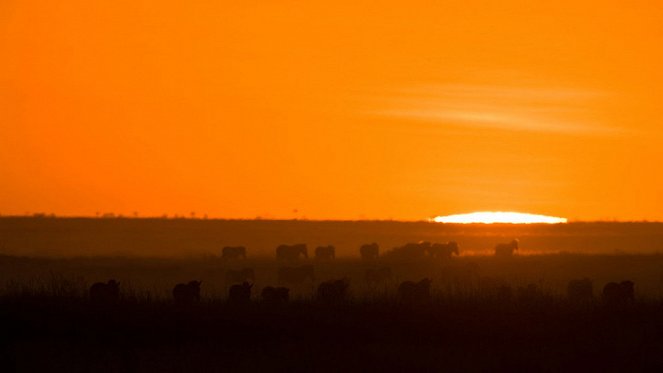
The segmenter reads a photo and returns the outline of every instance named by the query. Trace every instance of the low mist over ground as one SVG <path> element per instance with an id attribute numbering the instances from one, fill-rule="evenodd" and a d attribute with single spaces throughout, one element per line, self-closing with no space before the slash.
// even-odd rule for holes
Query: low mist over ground
<path id="1" fill-rule="evenodd" d="M 663 223 L 576 223 L 553 225 L 513 225 L 507 224 L 485 225 L 454 225 L 425 222 L 368 221 L 227 220 L 110 218 L 106 219 L 80 218 L 40 218 L 0 217 L 0 254 L 24 256 L 135 256 L 180 257 L 219 255 L 222 246 L 247 246 L 249 258 L 273 257 L 276 246 L 283 244 L 307 243 L 310 249 L 320 245 L 334 245 L 338 257 L 357 257 L 359 245 L 376 241 L 383 252 L 397 246 L 422 240 L 434 242 L 459 241 L 462 255 L 490 253 L 496 244 L 520 238 L 521 253 L 555 253 L 559 252 L 605 254 L 663 252 Z"/>

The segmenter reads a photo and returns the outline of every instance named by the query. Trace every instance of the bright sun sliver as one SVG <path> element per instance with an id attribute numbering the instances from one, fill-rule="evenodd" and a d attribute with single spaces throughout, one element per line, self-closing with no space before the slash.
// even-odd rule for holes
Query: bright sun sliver
<path id="1" fill-rule="evenodd" d="M 444 216 L 438 216 L 432 219 L 432 221 L 442 223 L 454 223 L 465 224 L 478 223 L 489 224 L 498 223 L 521 224 L 552 224 L 567 223 L 567 218 L 516 212 L 473 212 L 475 213 L 460 214 Z"/>

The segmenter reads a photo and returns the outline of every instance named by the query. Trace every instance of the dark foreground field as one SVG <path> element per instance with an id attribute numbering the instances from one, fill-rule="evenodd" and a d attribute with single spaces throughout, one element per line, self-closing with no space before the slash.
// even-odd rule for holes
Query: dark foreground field
<path id="1" fill-rule="evenodd" d="M 50 258 L 0 257 L 0 360 L 9 371 L 357 371 L 462 371 L 472 370 L 537 371 L 638 371 L 663 369 L 663 306 L 660 299 L 663 280 L 663 257 L 658 255 L 540 255 L 499 259 L 492 257 L 462 257 L 447 261 L 420 260 L 363 262 L 359 260 L 305 261 L 315 267 L 316 279 L 292 287 L 292 302 L 277 307 L 260 302 L 260 288 L 276 284 L 279 265 L 274 259 L 225 261 L 214 257 L 194 259 L 103 258 Z M 227 301 L 226 270 L 246 267 L 255 268 L 256 277 L 252 302 L 246 306 L 234 306 Z M 430 304 L 408 304 L 399 300 L 395 292 L 400 281 L 426 277 L 433 279 Z M 339 304 L 322 304 L 315 299 L 314 290 L 319 281 L 342 277 L 350 281 L 350 298 Z M 636 302 L 617 306 L 602 303 L 599 293 L 605 282 L 629 279 L 635 282 Z M 118 303 L 104 306 L 91 303 L 86 293 L 91 283 L 111 278 L 120 280 L 121 297 Z M 172 302 L 170 291 L 174 284 L 194 279 L 203 280 L 201 303 L 183 307 Z M 569 302 L 564 292 L 570 279 L 584 277 L 593 279 L 595 300 L 580 304 Z M 365 269 L 390 266 L 395 278 L 377 285 L 364 282 Z M 511 289 L 507 296 L 499 289 Z"/>
<path id="2" fill-rule="evenodd" d="M 0 348 L 3 367 L 19 371 L 278 371 L 474 371 L 479 370 L 530 371 L 661 371 L 663 367 L 663 310 L 658 302 L 640 302 L 623 309 L 611 309 L 600 305 L 574 306 L 559 300 L 544 298 L 529 302 L 517 301 L 506 303 L 489 300 L 469 300 L 439 299 L 427 307 L 411 307 L 392 302 L 354 302 L 338 306 L 321 305 L 311 302 L 295 302 L 282 307 L 269 307 L 258 304 L 236 309 L 222 302 L 212 301 L 182 309 L 169 302 L 127 302 L 100 309 L 79 298 L 20 297 L 2 299 L 0 311 L 2 332 Z"/>

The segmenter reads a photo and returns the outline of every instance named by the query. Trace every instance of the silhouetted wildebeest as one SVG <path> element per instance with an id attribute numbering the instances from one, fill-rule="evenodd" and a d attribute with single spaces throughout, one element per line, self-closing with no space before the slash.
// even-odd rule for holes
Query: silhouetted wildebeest
<path id="1" fill-rule="evenodd" d="M 402 259 L 417 259 L 425 257 L 432 243 L 426 241 L 422 241 L 417 243 L 408 243 L 402 246 L 393 249 L 384 255 L 391 258 Z"/>
<path id="2" fill-rule="evenodd" d="M 337 303 L 345 301 L 347 297 L 347 291 L 349 287 L 349 282 L 345 279 L 338 280 L 331 280 L 320 283 L 317 290 L 317 300 L 322 302 L 329 303 Z"/>
<path id="3" fill-rule="evenodd" d="M 103 303 L 105 304 L 118 302 L 119 298 L 119 282 L 114 280 L 110 280 L 106 283 L 98 282 L 92 285 L 89 290 L 89 296 L 91 301 L 95 303 Z"/>
<path id="4" fill-rule="evenodd" d="M 362 259 L 367 260 L 373 260 L 378 259 L 379 255 L 379 245 L 376 243 L 372 243 L 370 244 L 365 244 L 360 247 L 360 254 Z"/>
<path id="5" fill-rule="evenodd" d="M 265 303 L 276 304 L 287 303 L 289 300 L 289 289 L 285 287 L 276 287 L 268 286 L 262 289 L 261 295 L 262 299 Z"/>
<path id="6" fill-rule="evenodd" d="M 222 259 L 237 259 L 241 258 L 246 259 L 246 248 L 243 246 L 239 246 L 233 247 L 227 246 L 222 248 Z"/>
<path id="7" fill-rule="evenodd" d="M 609 305 L 623 305 L 630 304 L 634 302 L 634 282 L 626 280 L 619 283 L 611 282 L 605 285 L 603 289 L 602 296 L 605 303 Z"/>
<path id="8" fill-rule="evenodd" d="M 241 284 L 237 284 L 233 285 L 229 288 L 229 293 L 228 302 L 232 304 L 249 304 L 251 296 L 251 290 L 253 285 L 246 281 Z"/>
<path id="9" fill-rule="evenodd" d="M 255 282 L 255 271 L 251 268 L 246 268 L 239 270 L 230 270 L 230 269 L 226 271 L 226 282 L 231 284 L 236 283 L 241 283 L 247 281 Z"/>
<path id="10" fill-rule="evenodd" d="M 593 298 L 593 284 L 591 280 L 587 278 L 581 279 L 575 279 L 568 282 L 567 289 L 567 296 L 569 301 L 578 303 L 583 302 L 590 302 Z"/>
<path id="11" fill-rule="evenodd" d="M 318 259 L 334 259 L 335 257 L 335 247 L 331 245 L 327 245 L 329 246 L 322 246 L 316 247 L 315 252 L 315 258 Z"/>
<path id="12" fill-rule="evenodd" d="M 398 288 L 398 294 L 401 301 L 405 303 L 409 303 L 422 304 L 430 302 L 431 298 L 430 291 L 430 287 L 432 280 L 425 278 L 418 282 L 408 281 L 402 282 Z"/>
<path id="13" fill-rule="evenodd" d="M 513 291 L 511 286 L 503 284 L 504 285 L 498 285 L 495 289 L 495 295 L 497 300 L 501 303 L 509 302 L 512 301 L 513 297 Z"/>
<path id="14" fill-rule="evenodd" d="M 514 251 L 518 250 L 519 248 L 519 239 L 515 239 L 509 243 L 501 243 L 496 245 L 495 248 L 495 256 L 502 257 L 509 257 L 513 255 Z"/>
<path id="15" fill-rule="evenodd" d="M 459 244 L 455 241 L 450 241 L 447 243 L 434 243 L 429 246 L 427 250 L 430 256 L 434 258 L 447 259 L 451 258 L 453 254 L 459 255 Z"/>
<path id="16" fill-rule="evenodd" d="M 520 302 L 531 303 L 543 297 L 543 293 L 538 285 L 531 283 L 526 286 L 519 286 L 517 289 L 517 297 Z"/>
<path id="17" fill-rule="evenodd" d="M 391 268 L 387 267 L 382 267 L 378 268 L 370 268 L 366 270 L 365 275 L 365 281 L 370 284 L 375 284 L 384 282 L 392 279 L 392 273 Z"/>
<path id="18" fill-rule="evenodd" d="M 182 283 L 175 285 L 172 292 L 175 303 L 180 304 L 191 304 L 200 301 L 200 286 L 202 282 L 193 280 L 186 284 Z"/>
<path id="19" fill-rule="evenodd" d="M 296 244 L 294 245 L 279 245 L 276 249 L 276 258 L 279 260 L 296 260 L 300 258 L 300 255 L 304 257 L 304 258 L 308 258 L 308 252 L 306 244 Z"/>
<path id="20" fill-rule="evenodd" d="M 278 269 L 278 282 L 288 284 L 299 284 L 304 283 L 308 279 L 315 282 L 315 274 L 313 265 L 304 265 L 297 267 L 282 267 Z"/>

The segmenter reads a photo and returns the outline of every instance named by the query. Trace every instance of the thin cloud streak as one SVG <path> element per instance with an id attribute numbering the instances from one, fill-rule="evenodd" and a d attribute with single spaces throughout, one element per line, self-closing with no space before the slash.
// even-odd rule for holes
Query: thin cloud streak
<path id="1" fill-rule="evenodd" d="M 382 108 L 369 111 L 374 115 L 404 118 L 473 127 L 517 131 L 585 135 L 614 135 L 623 133 L 624 129 L 603 125 L 595 118 L 597 114 L 594 108 L 596 104 L 605 94 L 599 92 L 552 88 L 526 88 L 472 85 L 440 85 L 405 89 L 382 101 Z"/>

